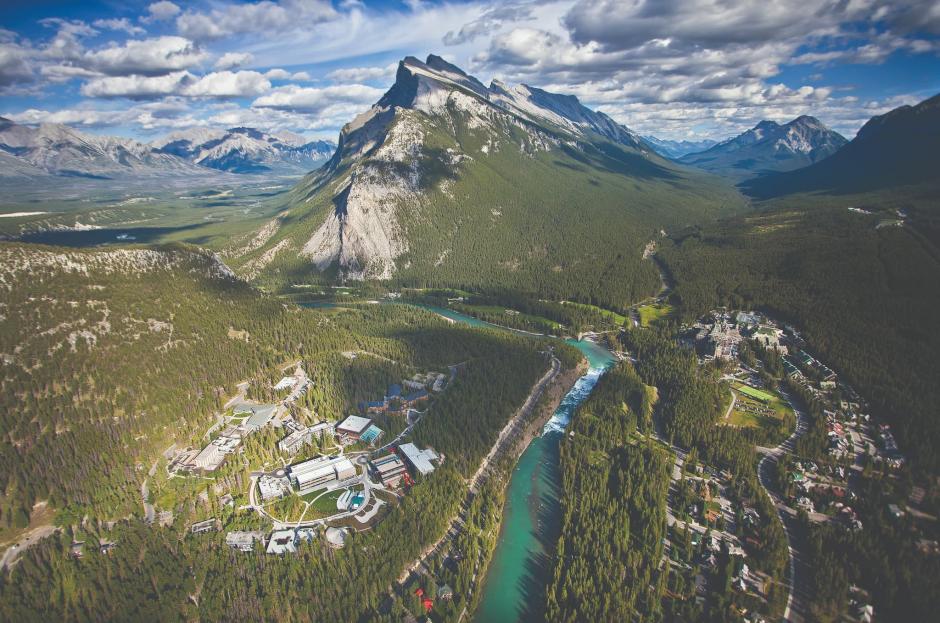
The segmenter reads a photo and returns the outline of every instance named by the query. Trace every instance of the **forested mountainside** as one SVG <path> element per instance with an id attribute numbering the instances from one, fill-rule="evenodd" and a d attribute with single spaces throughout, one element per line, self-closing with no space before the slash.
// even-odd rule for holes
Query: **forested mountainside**
<path id="1" fill-rule="evenodd" d="M 140 483 L 150 463 L 171 443 L 187 444 L 200 438 L 239 380 L 278 376 L 280 365 L 302 359 L 317 387 L 309 396 L 310 408 L 334 420 L 398 374 L 369 372 L 369 360 L 350 360 L 340 352 L 363 350 L 409 365 L 441 365 L 478 356 L 487 340 L 466 338 L 467 331 L 449 327 L 431 315 L 399 306 L 374 306 L 337 313 L 303 310 L 262 295 L 235 277 L 213 255 L 186 247 L 81 251 L 3 243 L 0 248 L 2 314 L 0 318 L 0 403 L 2 407 L 0 523 L 8 529 L 22 528 L 35 502 L 48 500 L 53 508 L 69 517 L 118 517 L 140 509 Z"/>
<path id="2" fill-rule="evenodd" d="M 729 472 L 734 497 L 758 509 L 763 519 L 752 527 L 756 540 L 747 563 L 774 578 L 783 579 L 787 560 L 787 539 L 758 481 L 754 443 L 768 443 L 756 430 L 723 425 L 722 387 L 717 366 L 700 366 L 693 353 L 677 345 L 669 330 L 636 328 L 620 334 L 618 345 L 636 356 L 636 365 L 623 361 L 603 377 L 588 400 L 578 409 L 561 449 L 562 497 L 562 523 L 547 600 L 547 621 L 606 620 L 728 620 L 744 603 L 729 590 L 733 563 L 723 554 L 702 579 L 709 586 L 703 604 L 694 599 L 698 589 L 690 566 L 669 562 L 693 559 L 690 531 L 667 521 L 667 495 L 673 477 L 676 497 L 683 495 L 685 470 L 694 475 L 697 461 Z M 784 592 L 772 589 L 758 611 L 769 618 L 783 610 Z M 673 475 L 676 458 L 670 444 L 686 450 L 685 465 L 677 478 Z M 684 512 L 686 505 L 678 503 L 671 512 Z"/>
<path id="3" fill-rule="evenodd" d="M 940 296 L 940 258 L 938 216 L 929 197 L 896 193 L 832 197 L 799 196 L 779 201 L 768 211 L 676 234 L 674 246 L 665 245 L 660 253 L 678 282 L 674 294 L 689 318 L 719 305 L 770 310 L 797 326 L 811 345 L 874 403 L 877 413 L 896 426 L 900 444 L 927 469 L 936 469 L 940 464 L 935 448 L 940 441 L 940 425 L 935 416 L 939 395 L 935 376 L 940 366 L 940 339 L 934 328 Z"/>
<path id="4" fill-rule="evenodd" d="M 584 108 L 577 100 L 524 86 L 510 88 L 496 82 L 489 87 L 433 55 L 426 64 L 410 57 L 400 63 L 396 83 L 375 106 L 342 129 L 337 150 L 329 164 L 297 184 L 283 215 L 258 232 L 260 243 L 232 253 L 228 259 L 237 270 L 271 287 L 343 278 L 387 280 L 394 284 L 511 288 L 547 297 L 569 297 L 621 307 L 658 289 L 656 270 L 642 259 L 644 245 L 663 228 L 673 228 L 742 210 L 745 203 L 738 193 L 716 178 L 674 164 L 656 155 L 640 138 L 603 115 Z"/>
<path id="5" fill-rule="evenodd" d="M 940 339 L 933 327 L 940 303 L 940 214 L 936 206 L 937 181 L 933 173 L 934 154 L 940 146 L 940 95 L 912 107 L 905 106 L 870 120 L 853 141 L 828 159 L 799 171 L 759 178 L 743 187 L 760 197 L 767 193 L 786 195 L 757 205 L 761 214 L 738 217 L 678 233 L 661 254 L 678 282 L 675 294 L 689 318 L 719 305 L 770 309 L 803 330 L 808 341 L 873 402 L 880 415 L 897 426 L 901 444 L 927 469 L 937 470 L 940 464 L 935 448 L 940 441 L 940 425 L 934 416 L 940 395 L 935 378 L 940 365 Z"/>
<path id="6" fill-rule="evenodd" d="M 569 440 L 563 444 L 560 458 L 562 482 L 562 527 L 547 596 L 546 621 L 604 620 L 630 620 L 641 614 L 647 616 L 660 611 L 662 576 L 659 570 L 665 534 L 666 497 L 672 461 L 670 454 L 662 448 L 640 445 L 633 434 L 639 424 L 650 427 L 651 395 L 632 369 L 622 364 L 601 378 L 591 396 L 579 409 L 570 426 Z"/>
<path id="7" fill-rule="evenodd" d="M 234 277 L 213 255 L 186 247 L 86 251 L 8 244 L 1 246 L 3 377 L 0 392 L 3 408 L 3 496 L 0 514 L 4 532 L 21 530 L 34 500 L 51 504 L 61 531 L 22 553 L 13 573 L 0 575 L 0 620 L 30 621 L 40 612 L 59 620 L 335 620 L 380 618 L 381 597 L 407 564 L 442 534 L 466 494 L 466 481 L 494 443 L 499 432 L 549 366 L 540 341 L 511 334 L 452 325 L 426 311 L 403 305 L 351 305 L 325 310 L 302 309 L 262 295 Z M 170 442 L 198 445 L 237 380 L 250 380 L 249 391 L 270 399 L 271 383 L 298 360 L 315 383 L 300 402 L 318 417 L 335 421 L 398 380 L 419 371 L 461 363 L 458 377 L 427 408 L 428 424 L 415 432 L 415 442 L 435 447 L 447 459 L 399 500 L 389 494 L 386 516 L 374 529 L 349 535 L 346 549 L 338 552 L 317 541 L 284 558 L 273 559 L 260 550 L 247 555 L 224 546 L 225 531 L 189 537 L 189 523 L 214 516 L 226 530 L 261 529 L 267 525 L 248 504 L 249 465 L 288 459 L 276 451 L 276 432 L 261 432 L 246 441 L 245 461 L 230 461 L 212 478 L 167 478 L 162 469 L 150 476 L 150 491 L 160 509 L 172 512 L 171 527 L 140 522 L 140 486 L 149 465 Z M 88 544 L 80 561 L 67 554 L 73 541 L 116 544 L 106 552 Z M 565 367 L 576 365 L 577 352 L 559 343 L 554 348 Z M 392 434 L 405 425 L 401 416 L 378 416 L 378 423 Z M 229 506 L 217 497 L 220 482 L 235 495 Z M 451 581 L 469 581 L 471 570 L 463 569 Z M 271 609 L 271 599 L 294 606 Z"/>
<path id="8" fill-rule="evenodd" d="M 139 506 L 139 474 L 136 465 L 150 461 L 175 439 L 188 440 L 238 381 L 277 364 L 286 353 L 302 352 L 302 345 L 353 343 L 343 330 L 327 335 L 274 301 L 263 300 L 208 253 L 180 248 L 82 251 L 4 244 L 1 249 L 3 311 L 0 334 L 3 361 L 0 397 L 3 405 L 2 461 L 3 519 L 20 521 L 35 501 L 48 499 L 54 507 L 103 517 L 124 514 Z M 303 338 L 308 331 L 320 339 Z"/>
<path id="9" fill-rule="evenodd" d="M 691 165 L 738 180 L 750 178 L 763 174 L 799 169 L 820 161 L 834 154 L 848 142 L 844 137 L 827 127 L 814 117 L 801 116 L 785 124 L 779 124 L 773 121 L 762 121 L 753 128 L 735 137 L 697 153 L 689 153 L 679 158 L 680 162 Z"/>
<path id="10" fill-rule="evenodd" d="M 742 185 L 748 194 L 757 198 L 767 198 L 809 192 L 843 195 L 921 184 L 933 184 L 934 192 L 938 188 L 937 163 L 937 150 L 940 145 L 940 94 L 912 106 L 903 106 L 869 120 L 859 131 L 855 138 L 831 157 L 799 170 L 758 178 Z"/>

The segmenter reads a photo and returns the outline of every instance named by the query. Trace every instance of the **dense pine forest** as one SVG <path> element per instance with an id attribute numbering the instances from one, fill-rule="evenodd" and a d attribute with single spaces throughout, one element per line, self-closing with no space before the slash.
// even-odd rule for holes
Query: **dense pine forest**
<path id="1" fill-rule="evenodd" d="M 443 532 L 465 494 L 465 481 L 495 440 L 496 434 L 549 365 L 537 341 L 501 332 L 452 327 L 427 312 L 399 305 L 344 308 L 322 313 L 283 306 L 237 286 L 208 290 L 211 279 L 187 286 L 187 270 L 168 270 L 164 287 L 159 275 L 147 281 L 168 289 L 153 288 L 152 300 L 174 308 L 174 333 L 183 339 L 192 335 L 181 330 L 185 307 L 173 294 L 182 291 L 206 306 L 257 304 L 273 334 L 261 333 L 259 320 L 230 314 L 219 318 L 221 337 L 244 350 L 232 353 L 246 368 L 233 367 L 232 378 L 250 374 L 251 346 L 268 349 L 269 362 L 260 358 L 258 365 L 271 367 L 289 355 L 302 355 L 309 369 L 316 369 L 332 350 L 360 348 L 417 367 L 465 363 L 453 385 L 432 403 L 414 441 L 432 446 L 446 457 L 440 469 L 414 486 L 372 531 L 351 535 L 346 548 L 336 552 L 317 542 L 301 546 L 298 555 L 279 559 L 261 553 L 241 554 L 223 546 L 224 532 L 190 536 L 182 519 L 169 528 L 147 526 L 137 520 L 120 520 L 112 529 L 107 522 L 79 518 L 73 511 L 62 532 L 25 552 L 14 573 L 0 578 L 0 619 L 30 621 L 41 615 L 59 620 L 173 620 L 193 618 L 204 620 L 343 620 L 379 616 L 382 597 L 404 567 Z M 311 401 L 323 415 L 346 408 L 363 391 L 382 391 L 387 375 L 369 370 L 357 383 L 341 384 L 342 375 L 361 373 L 340 366 L 330 374 L 315 377 L 320 393 Z M 254 526 L 253 511 L 221 507 L 210 483 L 204 484 L 207 502 L 197 504 L 195 519 L 211 509 L 229 530 Z M 77 485 L 58 494 L 67 499 L 85 490 L 123 490 L 130 500 L 137 484 L 130 475 Z M 88 287 L 82 279 L 130 290 L 136 277 L 120 274 L 102 275 L 90 270 L 73 287 Z M 116 543 L 109 553 L 101 553 L 91 544 L 79 561 L 67 556 L 71 541 Z M 227 337 L 228 322 L 251 335 L 248 342 Z M 111 321 L 116 327 L 126 311 L 111 301 Z M 30 456 L 14 456 L 18 470 L 32 469 Z M 97 260 L 76 253 L 68 259 L 86 266 Z M 188 258 L 183 266 L 204 268 L 204 257 Z M 109 419 L 85 434 L 109 433 Z M 259 452 L 253 438 L 247 442 L 246 458 Z M 81 469 L 84 457 L 74 465 L 63 460 L 61 470 Z M 192 426 L 198 430 L 200 412 L 191 412 Z M 90 347 L 84 357 L 93 362 L 98 351 Z M 575 361 L 574 354 L 561 347 L 565 361 Z M 102 505 L 92 517 L 109 518 Z M 51 453 L 67 451 L 50 442 Z M 159 306 L 138 313 L 157 314 Z M 59 482 L 44 485 L 58 492 Z M 145 453 L 139 444 L 132 452 Z M 304 350 L 302 343 L 317 344 Z"/>
<path id="2" fill-rule="evenodd" d="M 672 456 L 663 448 L 642 443 L 634 434 L 637 424 L 648 411 L 646 388 L 630 367 L 620 366 L 601 379 L 590 397 L 579 409 L 569 429 L 569 437 L 561 447 L 562 501 L 562 533 L 556 546 L 554 571 L 548 590 L 546 616 L 548 621 L 623 621 L 656 616 L 660 609 L 663 575 L 659 570 L 665 526 L 666 495 Z"/>
<path id="3" fill-rule="evenodd" d="M 675 234 L 675 245 L 663 247 L 661 254 L 678 281 L 674 296 L 687 320 L 718 306 L 764 309 L 794 324 L 813 348 L 872 402 L 876 413 L 895 426 L 902 448 L 926 470 L 936 471 L 940 463 L 935 449 L 940 441 L 940 424 L 934 416 L 940 396 L 935 376 L 940 366 L 940 340 L 934 326 L 940 298 L 940 226 L 928 199 L 914 190 L 887 195 L 796 197 L 779 200 L 765 212 Z"/>

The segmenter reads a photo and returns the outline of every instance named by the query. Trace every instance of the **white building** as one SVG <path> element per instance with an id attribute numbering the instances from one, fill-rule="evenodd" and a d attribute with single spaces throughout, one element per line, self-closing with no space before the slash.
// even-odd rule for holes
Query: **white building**
<path id="1" fill-rule="evenodd" d="M 290 479 L 301 494 L 327 485 L 333 482 L 342 481 L 356 476 L 356 468 L 346 456 L 323 456 L 290 466 Z"/>
<path id="2" fill-rule="evenodd" d="M 358 440 L 361 434 L 367 430 L 373 421 L 368 418 L 353 415 L 348 417 L 336 427 L 335 432 L 341 437 Z"/>
<path id="3" fill-rule="evenodd" d="M 430 448 L 423 450 L 418 449 L 416 445 L 412 443 L 401 444 L 399 449 L 409 464 L 422 475 L 427 475 L 434 471 L 435 467 L 430 461 L 439 459 L 437 454 Z"/>
<path id="4" fill-rule="evenodd" d="M 267 475 L 259 477 L 259 489 L 263 501 L 267 501 L 273 499 L 278 499 L 290 493 L 290 484 L 287 478 Z"/>
<path id="5" fill-rule="evenodd" d="M 266 551 L 269 554 L 273 554 L 280 555 L 286 553 L 296 553 L 296 532 L 292 529 L 287 530 L 281 530 L 272 532 L 269 539 Z"/>
<path id="6" fill-rule="evenodd" d="M 312 440 L 313 432 L 310 428 L 300 428 L 295 430 L 278 442 L 278 446 L 279 450 L 291 455 L 295 454 Z"/>
<path id="7" fill-rule="evenodd" d="M 297 378 L 293 376 L 284 377 L 272 388 L 276 391 L 293 388 L 297 383 Z"/>
<path id="8" fill-rule="evenodd" d="M 244 552 L 252 552 L 255 540 L 263 542 L 263 533 L 255 531 L 233 531 L 226 534 L 226 545 Z"/>
<path id="9" fill-rule="evenodd" d="M 214 440 L 201 451 L 193 460 L 195 467 L 204 471 L 214 471 L 223 463 L 228 454 L 233 453 L 241 443 L 241 439 L 237 437 L 220 436 Z"/>

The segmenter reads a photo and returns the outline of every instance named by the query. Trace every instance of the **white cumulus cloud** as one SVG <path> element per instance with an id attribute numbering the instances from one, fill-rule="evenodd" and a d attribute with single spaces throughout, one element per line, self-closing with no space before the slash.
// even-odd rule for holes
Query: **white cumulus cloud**
<path id="1" fill-rule="evenodd" d="M 252 54 L 245 52 L 227 52 L 220 57 L 214 64 L 214 68 L 222 70 L 235 68 L 250 63 L 254 58 Z"/>
<path id="2" fill-rule="evenodd" d="M 271 108 L 298 112 L 315 113 L 321 112 L 333 105 L 339 103 L 372 104 L 382 96 L 383 90 L 363 85 L 340 85 L 321 88 L 301 87 L 294 85 L 288 85 L 274 89 L 271 93 L 258 98 L 252 102 L 252 107 L 261 108 Z"/>
<path id="3" fill-rule="evenodd" d="M 182 11 L 179 6 L 167 0 L 162 0 L 148 5 L 148 16 L 144 17 L 142 21 L 163 21 L 171 19 Z"/>
<path id="4" fill-rule="evenodd" d="M 280 2 L 265 1 L 254 3 L 224 5 L 206 12 L 188 11 L 177 17 L 176 24 L 181 34 L 196 40 L 209 40 L 222 38 L 233 34 L 248 33 L 275 34 L 288 30 L 308 28 L 318 23 L 336 18 L 338 14 L 328 0 L 284 0 Z"/>

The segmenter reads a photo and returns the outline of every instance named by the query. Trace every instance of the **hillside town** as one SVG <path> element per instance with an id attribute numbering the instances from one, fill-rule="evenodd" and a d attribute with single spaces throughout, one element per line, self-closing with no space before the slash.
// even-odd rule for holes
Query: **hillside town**
<path id="1" fill-rule="evenodd" d="M 206 434 L 209 441 L 202 447 L 175 450 L 167 456 L 166 470 L 169 478 L 205 478 L 219 472 L 227 462 L 243 460 L 244 444 L 250 438 L 268 430 L 277 431 L 276 449 L 283 463 L 270 469 L 252 471 L 244 508 L 251 509 L 270 530 L 232 529 L 225 534 L 225 544 L 238 551 L 249 552 L 257 546 L 272 555 L 293 554 L 300 545 L 321 538 L 329 547 L 342 548 L 349 530 L 368 530 L 420 479 L 430 475 L 444 459 L 437 451 L 404 441 L 413 426 L 421 420 L 432 397 L 445 391 L 458 376 L 461 365 L 448 366 L 448 372 L 423 371 L 390 386 L 380 400 L 360 402 L 359 412 L 337 420 L 320 419 L 296 404 L 314 384 L 299 363 L 292 372 L 271 385 L 273 393 L 287 393 L 278 402 L 263 404 L 245 398 L 246 384 L 239 385 L 239 393 L 226 404 L 226 411 Z M 372 418 L 379 414 L 401 417 L 406 426 L 395 438 L 382 445 L 386 433 Z M 219 518 L 211 517 L 191 524 L 190 533 L 196 535 L 221 529 Z M 161 524 L 173 523 L 172 513 L 162 510 L 158 516 Z M 228 505 L 234 505 L 234 495 L 224 494 L 221 499 Z M 313 443 L 320 451 L 310 450 Z"/>
<path id="2" fill-rule="evenodd" d="M 724 425 L 754 429 L 758 439 L 781 441 L 775 448 L 757 447 L 764 457 L 759 468 L 762 485 L 768 490 L 781 516 L 796 558 L 804 556 L 798 551 L 806 546 L 806 531 L 798 526 L 827 525 L 846 531 L 862 531 L 869 517 L 860 512 L 865 494 L 862 477 L 897 480 L 905 460 L 888 424 L 874 421 L 865 400 L 824 363 L 808 352 L 798 331 L 761 313 L 718 309 L 681 331 L 681 341 L 698 353 L 700 364 L 718 366 L 731 398 L 724 417 Z M 743 604 L 770 599 L 769 578 L 758 569 L 762 547 L 759 526 L 767 520 L 724 470 L 720 472 L 675 447 L 676 459 L 670 486 L 668 520 L 670 535 L 665 544 L 664 559 L 685 573 L 697 601 L 702 604 L 713 587 L 716 565 L 729 560 L 731 586 Z M 876 510 L 904 527 L 910 545 L 926 553 L 940 553 L 937 541 L 937 518 L 920 507 L 931 484 L 913 487 L 908 498 L 895 497 Z M 871 621 L 875 615 L 865 587 L 851 586 L 848 608 L 851 621 Z M 806 560 L 791 570 L 794 575 L 794 599 L 806 598 Z M 755 613 L 750 621 L 763 620 Z"/>

